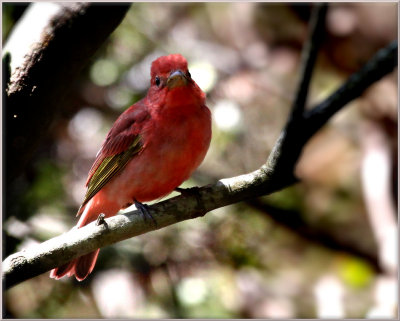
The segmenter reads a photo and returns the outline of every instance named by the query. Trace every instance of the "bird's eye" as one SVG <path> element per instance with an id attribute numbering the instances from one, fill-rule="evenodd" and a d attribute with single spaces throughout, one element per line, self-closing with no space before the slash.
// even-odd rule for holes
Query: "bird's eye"
<path id="1" fill-rule="evenodd" d="M 160 78 L 157 76 L 156 76 L 155 80 L 155 84 L 158 86 L 160 86 L 161 82 Z"/>

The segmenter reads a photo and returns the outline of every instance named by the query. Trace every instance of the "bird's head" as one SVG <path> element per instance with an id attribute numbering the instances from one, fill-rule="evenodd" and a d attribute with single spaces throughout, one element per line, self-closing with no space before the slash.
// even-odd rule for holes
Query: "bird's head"
<path id="1" fill-rule="evenodd" d="M 170 54 L 172 55 L 164 56 L 160 57 L 153 62 L 151 68 L 151 85 L 157 87 L 161 89 L 166 87 L 170 90 L 189 85 L 187 84 L 193 82 L 189 73 L 186 59 L 182 55 L 178 54 Z"/>
<path id="2" fill-rule="evenodd" d="M 151 96 L 157 97 L 157 99 L 163 99 L 171 105 L 194 104 L 204 104 L 205 99 L 205 95 L 191 77 L 186 59 L 181 54 L 173 54 L 160 57 L 153 61 L 151 67 L 151 86 L 150 90 Z"/>

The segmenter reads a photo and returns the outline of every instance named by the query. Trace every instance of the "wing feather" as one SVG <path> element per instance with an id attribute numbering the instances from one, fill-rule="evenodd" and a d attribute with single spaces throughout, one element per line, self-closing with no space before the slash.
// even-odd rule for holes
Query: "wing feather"
<path id="1" fill-rule="evenodd" d="M 140 135 L 141 129 L 145 120 L 149 119 L 150 115 L 143 100 L 138 102 L 129 108 L 122 114 L 118 118 L 109 132 L 101 148 L 97 154 L 96 159 L 89 172 L 86 184 L 87 188 L 86 195 L 77 215 L 81 214 L 85 206 L 91 198 L 95 196 L 113 177 L 122 171 L 127 164 L 143 147 L 143 143 Z"/>
<path id="2" fill-rule="evenodd" d="M 82 207 L 102 188 L 115 176 L 120 173 L 130 160 L 141 150 L 142 146 L 140 139 L 140 135 L 137 135 L 129 148 L 125 151 L 121 153 L 115 155 L 109 156 L 104 158 L 95 171 L 92 176 L 89 182 L 86 194 L 83 202 Z"/>

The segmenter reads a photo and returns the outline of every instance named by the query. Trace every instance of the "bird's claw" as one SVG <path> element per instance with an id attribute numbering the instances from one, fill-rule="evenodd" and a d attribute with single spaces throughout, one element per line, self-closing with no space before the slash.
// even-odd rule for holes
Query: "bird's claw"
<path id="1" fill-rule="evenodd" d="M 134 203 L 136 207 L 141 213 L 145 221 L 146 220 L 151 219 L 153 222 L 156 227 L 157 225 L 157 223 L 154 218 L 151 214 L 149 210 L 149 206 L 140 202 L 136 200 L 134 200 Z"/>

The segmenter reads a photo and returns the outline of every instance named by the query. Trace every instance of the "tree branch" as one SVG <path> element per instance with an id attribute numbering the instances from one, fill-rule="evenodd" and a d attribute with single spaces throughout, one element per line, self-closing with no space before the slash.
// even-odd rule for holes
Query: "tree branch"
<path id="1" fill-rule="evenodd" d="M 292 108 L 292 119 L 298 119 L 302 117 L 307 99 L 309 86 L 320 46 L 322 42 L 325 32 L 325 20 L 328 8 L 327 3 L 316 3 L 312 14 L 310 24 L 310 35 L 305 44 L 302 54 L 302 62 L 301 64 L 302 68 L 300 75 L 298 89 Z"/>
<path id="2" fill-rule="evenodd" d="M 78 78 L 81 71 L 95 52 L 104 42 L 115 28 L 119 25 L 129 8 L 130 4 L 112 5 L 102 5 L 91 3 L 68 3 L 64 4 L 54 3 L 35 3 L 28 8 L 26 13 L 21 19 L 6 43 L 3 52 L 11 56 L 11 75 L 3 102 L 5 109 L 3 116 L 6 131 L 5 150 L 7 155 L 5 176 L 8 185 L 22 172 L 42 139 L 46 134 L 52 121 L 56 116 L 73 81 Z"/>
<path id="3" fill-rule="evenodd" d="M 302 61 L 300 74 L 298 88 L 287 123 L 278 140 L 267 162 L 268 166 L 276 173 L 281 176 L 283 172 L 288 175 L 288 179 L 295 179 L 293 170 L 301 153 L 304 142 L 301 134 L 303 126 L 303 115 L 308 93 L 309 86 L 317 57 L 319 47 L 322 42 L 323 37 L 325 33 L 325 20 L 328 8 L 326 3 L 321 4 L 316 4 L 312 12 L 310 27 L 309 37 L 306 42 L 302 54 Z"/>
<path id="4" fill-rule="evenodd" d="M 96 226 L 94 222 L 78 230 L 74 229 L 69 232 L 40 244 L 34 248 L 16 253 L 5 259 L 3 263 L 3 278 L 6 288 L 45 272 L 53 268 L 96 249 L 105 246 L 185 220 L 202 216 L 214 209 L 249 199 L 269 194 L 292 184 L 296 181 L 293 172 L 292 164 L 296 164 L 302 149 L 310 137 L 311 131 L 306 128 L 308 124 L 313 124 L 315 129 L 321 122 L 320 127 L 337 111 L 343 106 L 338 107 L 339 101 L 344 104 L 360 95 L 369 85 L 394 69 L 397 64 L 397 60 L 393 58 L 393 51 L 398 49 L 392 45 L 380 52 L 359 72 L 350 77 L 346 84 L 325 101 L 318 106 L 318 112 L 307 112 L 303 126 L 300 130 L 301 134 L 307 131 L 307 135 L 302 135 L 301 146 L 293 146 L 293 142 L 299 142 L 293 135 L 299 136 L 299 132 L 283 132 L 276 144 L 267 162 L 257 170 L 251 173 L 235 177 L 223 179 L 213 184 L 202 187 L 198 189 L 197 195 L 183 195 L 152 205 L 149 210 L 157 223 L 157 227 L 150 221 L 144 221 L 137 211 L 133 211 L 106 219 L 104 224 Z M 295 149 L 295 153 L 281 154 L 284 149 L 289 151 Z M 291 165 L 287 168 L 280 166 L 281 162 Z M 294 158 L 287 160 L 281 156 Z M 351 93 L 356 87 L 356 94 Z"/>
<path id="5" fill-rule="evenodd" d="M 393 41 L 386 47 L 378 51 L 375 56 L 368 61 L 366 65 L 362 67 L 359 71 L 350 76 L 346 82 L 325 100 L 309 111 L 304 116 L 305 122 L 304 127 L 305 131 L 304 139 L 308 139 L 326 123 L 331 117 L 348 103 L 359 96 L 371 85 L 379 80 L 386 75 L 393 71 L 397 65 L 398 49 L 398 45 L 397 41 Z"/>

